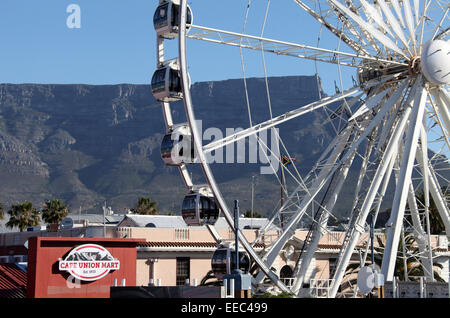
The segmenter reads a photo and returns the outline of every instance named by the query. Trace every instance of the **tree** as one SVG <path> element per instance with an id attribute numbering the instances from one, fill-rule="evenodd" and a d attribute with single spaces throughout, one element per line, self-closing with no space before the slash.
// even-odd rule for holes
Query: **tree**
<path id="1" fill-rule="evenodd" d="M 132 207 L 131 212 L 136 214 L 143 215 L 155 215 L 159 214 L 159 210 L 157 208 L 157 202 L 153 201 L 151 198 L 147 197 L 141 197 L 138 199 L 138 203 L 133 209 Z"/>
<path id="2" fill-rule="evenodd" d="M 10 209 L 7 212 L 9 216 L 9 220 L 6 224 L 6 227 L 11 228 L 18 227 L 21 233 L 28 227 L 35 226 L 39 226 L 40 222 L 39 212 L 33 206 L 31 202 L 27 201 L 22 204 L 12 205 Z"/>
<path id="3" fill-rule="evenodd" d="M 68 208 L 61 200 L 57 199 L 53 199 L 45 202 L 42 211 L 42 218 L 47 224 L 52 225 L 50 224 L 55 224 L 59 225 L 59 224 L 68 214 Z"/>
<path id="4" fill-rule="evenodd" d="M 409 280 L 414 281 L 418 281 L 418 277 L 425 276 L 424 269 L 416 257 L 408 257 L 406 260 L 406 270 Z M 405 272 L 405 264 L 403 254 L 403 243 L 400 239 L 396 260 L 394 272 L 394 276 L 399 278 L 400 281 L 406 281 Z M 378 246 L 374 247 L 375 252 L 374 257 L 375 264 L 380 268 L 381 268 L 385 247 L 381 239 L 377 235 Z M 405 249 L 409 255 L 416 255 L 419 253 L 415 243 L 415 240 L 412 234 L 405 235 Z M 357 274 L 360 268 L 360 263 L 354 263 L 348 265 L 345 275 L 347 277 L 353 274 Z M 433 274 L 435 280 L 441 282 L 445 282 L 435 270 Z M 356 278 L 347 281 L 351 285 L 356 285 Z M 442 269 L 442 265 L 438 263 L 433 263 L 433 266 Z M 370 254 L 368 254 L 368 258 L 370 259 Z"/>
<path id="5" fill-rule="evenodd" d="M 263 216 L 258 213 L 251 210 L 247 210 L 244 214 L 244 217 L 247 218 L 263 218 L 261 217 Z"/>
<path id="6" fill-rule="evenodd" d="M 205 276 L 201 279 L 200 286 L 221 286 L 222 284 L 216 277 L 213 271 L 211 270 L 209 270 Z"/>
<path id="7" fill-rule="evenodd" d="M 429 199 L 430 199 L 429 213 L 430 225 L 430 234 L 440 234 L 444 232 L 445 232 L 445 226 L 443 221 L 439 213 L 439 211 L 430 193 Z M 419 206 L 421 208 L 424 206 L 425 200 L 424 192 L 422 191 L 416 195 L 416 199 Z M 444 192 L 443 190 L 444 196 L 448 195 L 445 190 Z M 441 189 L 444 190 L 446 189 Z"/>
<path id="8" fill-rule="evenodd" d="M 4 211 L 2 203 L 0 201 L 0 219 L 1 221 L 4 217 Z"/>

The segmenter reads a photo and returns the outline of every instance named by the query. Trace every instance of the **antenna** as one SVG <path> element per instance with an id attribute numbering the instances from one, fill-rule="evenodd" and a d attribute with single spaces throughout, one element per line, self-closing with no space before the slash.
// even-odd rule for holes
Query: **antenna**
<path id="1" fill-rule="evenodd" d="M 235 239 L 235 259 L 236 269 L 238 272 L 239 268 L 239 248 L 238 250 L 239 244 L 239 200 L 235 200 L 234 203 L 235 203 L 234 214 L 236 215 L 234 215 Z"/>

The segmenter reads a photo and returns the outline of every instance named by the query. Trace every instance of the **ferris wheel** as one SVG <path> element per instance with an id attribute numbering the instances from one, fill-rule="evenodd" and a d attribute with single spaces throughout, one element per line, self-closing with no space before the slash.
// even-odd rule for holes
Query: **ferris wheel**
<path id="1" fill-rule="evenodd" d="M 433 251 L 430 236 L 430 208 L 433 201 L 445 227 L 446 236 L 450 238 L 449 183 L 450 133 L 450 95 L 448 91 L 450 81 L 449 2 L 437 0 L 398 0 L 350 1 L 336 0 L 286 1 L 299 8 L 299 20 L 303 14 L 317 21 L 317 34 L 326 33 L 337 40 L 337 48 L 322 47 L 319 35 L 315 46 L 265 37 L 264 32 L 271 1 L 258 1 L 265 4 L 260 35 L 251 35 L 246 32 L 248 14 L 254 4 L 249 0 L 245 9 L 242 33 L 194 24 L 194 12 L 185 0 L 160 0 L 153 19 L 157 37 L 157 68 L 152 79 L 152 90 L 156 99 L 161 101 L 166 127 L 161 152 L 165 164 L 177 167 L 187 188 L 187 193 L 182 208 L 183 217 L 189 225 L 214 225 L 220 211 L 232 230 L 234 225 L 230 208 L 208 160 L 208 154 L 253 136 L 261 149 L 271 150 L 257 135 L 271 130 L 283 154 L 275 157 L 283 178 L 274 173 L 274 182 L 281 186 L 281 200 L 276 203 L 268 225 L 260 230 L 259 239 L 274 223 L 280 227 L 280 234 L 263 254 L 259 254 L 241 233 L 240 244 L 261 269 L 253 282 L 260 285 L 267 276 L 281 291 L 298 294 L 306 280 L 307 272 L 322 237 L 329 229 L 329 221 L 337 216 L 337 199 L 347 184 L 350 169 L 358 172 L 346 231 L 334 270 L 331 274 L 332 282 L 327 297 L 336 297 L 348 265 L 362 235 L 366 232 L 369 214 L 375 220 L 381 208 L 387 201 L 387 189 L 391 186 L 394 192 L 389 201 L 390 216 L 386 226 L 386 240 L 381 271 L 387 282 L 393 279 L 399 243 L 407 229 L 414 237 L 420 250 L 414 256 L 422 265 L 426 276 L 433 280 Z M 226 46 L 237 49 L 240 56 L 245 89 L 249 127 L 203 145 L 190 90 L 187 41 L 201 41 L 212 46 Z M 329 96 L 320 93 L 317 101 L 297 106 L 278 116 L 272 115 L 265 57 L 271 54 L 311 62 L 319 76 L 331 76 L 319 73 L 323 65 L 331 65 L 337 69 L 336 93 Z M 300 173 L 277 127 L 313 112 L 322 112 L 327 115 L 327 123 L 335 133 L 333 139 L 324 146 L 321 154 L 305 175 Z M 249 103 L 243 51 L 255 51 L 261 53 L 270 116 L 267 120 L 256 123 Z M 274 262 L 305 218 L 311 223 L 301 251 L 297 253 L 293 274 L 294 282 L 288 286 L 271 269 Z M 175 124 L 172 116 L 173 102 L 183 99 L 187 122 Z M 194 184 L 188 169 L 200 163 L 205 180 L 205 184 Z M 178 57 L 166 61 L 166 46 L 168 42 L 177 42 Z M 345 88 L 342 79 L 344 69 L 353 69 L 353 85 Z"/>

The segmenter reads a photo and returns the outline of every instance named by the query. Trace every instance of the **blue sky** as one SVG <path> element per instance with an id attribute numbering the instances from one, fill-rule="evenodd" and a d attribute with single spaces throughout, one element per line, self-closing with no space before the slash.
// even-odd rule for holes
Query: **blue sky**
<path id="1" fill-rule="evenodd" d="M 0 52 L 0 83 L 59 83 L 112 84 L 125 83 L 148 84 L 155 69 L 155 34 L 152 19 L 158 0 L 133 0 L 121 1 L 99 0 L 1 0 L 0 5 L 0 33 L 2 45 Z M 188 44 L 190 75 L 193 82 L 212 80 L 222 80 L 242 77 L 239 49 L 189 39 Z M 312 45 L 316 45 L 320 29 L 318 24 L 291 0 L 273 0 L 271 4 L 264 36 L 281 40 Z M 194 15 L 194 24 L 238 32 L 242 30 L 247 0 L 191 0 L 190 4 Z M 298 75 L 314 75 L 314 62 L 289 57 L 265 55 L 269 76 Z M 267 0 L 253 0 L 249 17 L 247 30 L 249 34 L 260 35 Z M 251 77 L 264 75 L 260 52 L 245 51 L 246 76 Z M 319 64 L 319 71 L 327 93 L 334 93 L 334 80 L 338 80 L 337 66 Z M 65 23 L 69 14 L 65 10 L 72 3 L 81 7 L 81 29 L 69 29 Z M 320 47 L 332 49 L 337 48 L 338 41 L 323 29 Z M 354 70 L 346 71 L 343 77 L 345 88 L 350 86 Z M 168 44 L 168 56 L 176 57 L 176 40 Z"/>

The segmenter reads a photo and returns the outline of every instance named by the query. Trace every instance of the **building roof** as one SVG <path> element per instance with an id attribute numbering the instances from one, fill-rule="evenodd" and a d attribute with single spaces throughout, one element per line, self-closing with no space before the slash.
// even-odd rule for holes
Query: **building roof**
<path id="1" fill-rule="evenodd" d="M 75 214 L 71 214 L 69 217 L 73 219 L 74 223 L 78 223 L 84 221 L 82 220 L 86 220 L 91 224 L 103 224 L 104 220 L 103 218 L 104 218 L 103 214 L 83 214 L 79 215 Z M 116 215 L 105 215 L 105 224 L 110 225 L 117 224 L 121 222 L 125 216 L 126 215 L 118 215 L 114 214 Z"/>
<path id="2" fill-rule="evenodd" d="M 197 247 L 212 248 L 216 249 L 218 245 L 214 242 L 177 242 L 161 241 L 155 242 L 157 241 L 146 241 L 148 242 L 144 242 L 138 243 L 138 247 Z M 265 247 L 265 245 L 261 243 L 257 243 L 256 245 L 255 243 L 255 248 L 261 248 Z"/>
<path id="3" fill-rule="evenodd" d="M 16 265 L 12 263 L 8 263 L 4 264 L 0 264 L 0 298 L 26 298 L 27 275 L 26 273 Z"/>
<path id="4" fill-rule="evenodd" d="M 127 214 L 124 219 L 120 222 L 118 226 L 143 227 L 170 228 L 188 228 L 186 224 L 181 216 L 155 215 L 145 215 Z M 239 225 L 240 229 L 259 229 L 265 226 L 270 221 L 266 218 L 239 218 Z M 214 225 L 216 229 L 228 229 L 229 227 L 224 217 L 219 217 L 217 221 Z M 277 226 L 271 225 L 270 230 L 277 230 Z M 189 227 L 190 228 L 205 228 L 205 226 L 201 226 L 199 227 Z"/>

